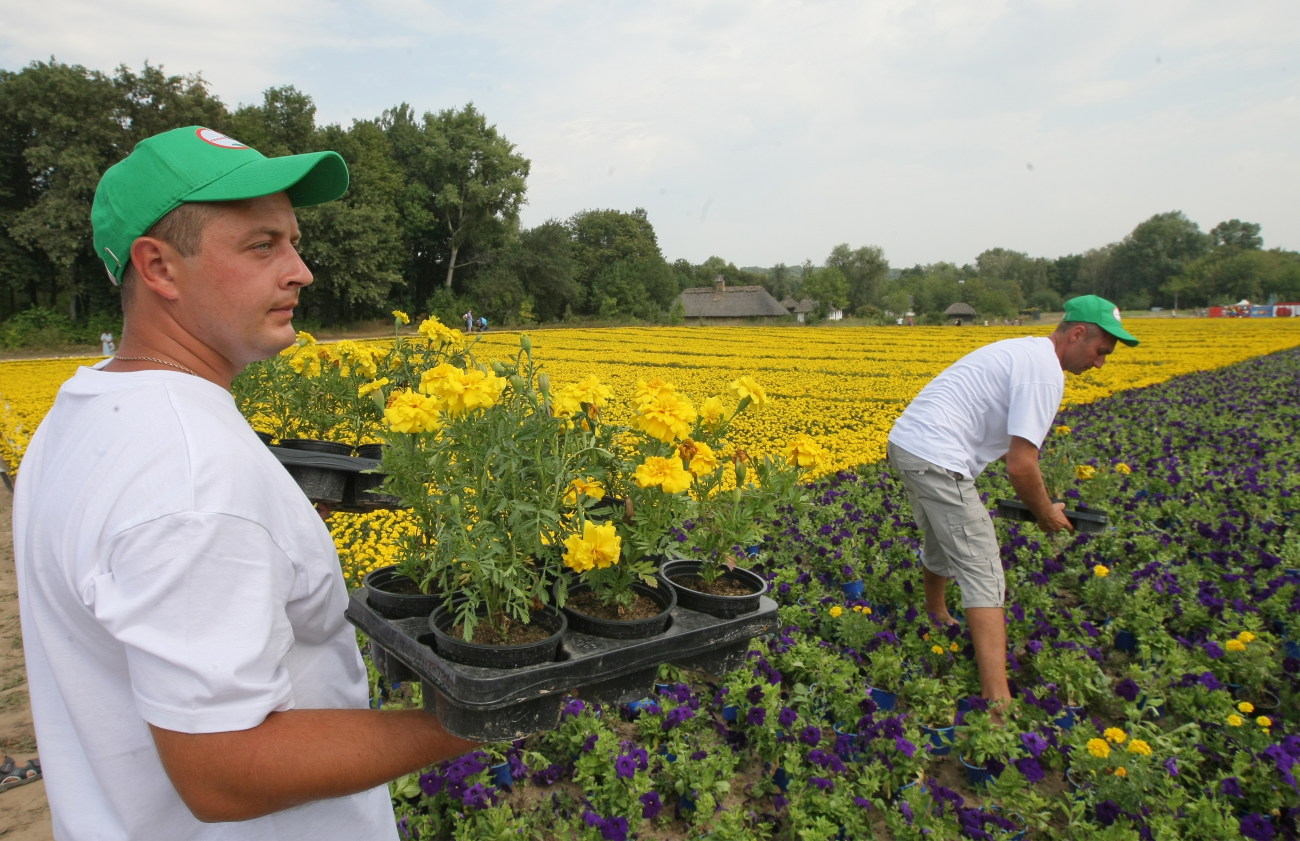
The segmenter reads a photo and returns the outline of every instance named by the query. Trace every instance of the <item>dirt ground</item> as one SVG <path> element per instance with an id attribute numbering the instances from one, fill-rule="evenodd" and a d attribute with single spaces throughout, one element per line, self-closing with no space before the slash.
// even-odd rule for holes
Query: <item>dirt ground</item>
<path id="1" fill-rule="evenodd" d="M 19 766 L 38 756 L 29 702 L 20 630 L 12 537 L 12 495 L 7 489 L 0 487 L 0 751 L 14 758 Z M 0 792 L 0 839 L 7 841 L 48 841 L 53 838 L 44 780 Z"/>

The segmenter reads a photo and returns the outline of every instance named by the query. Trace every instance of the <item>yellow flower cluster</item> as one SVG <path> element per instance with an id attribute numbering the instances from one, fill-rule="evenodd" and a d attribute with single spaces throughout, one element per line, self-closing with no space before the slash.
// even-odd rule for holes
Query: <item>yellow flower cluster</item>
<path id="1" fill-rule="evenodd" d="M 566 550 L 562 558 L 567 566 L 575 572 L 581 573 L 591 569 L 603 569 L 611 566 L 618 561 L 621 553 L 621 540 L 613 523 L 597 524 L 587 520 L 584 525 L 582 535 L 573 534 L 564 541 Z"/>

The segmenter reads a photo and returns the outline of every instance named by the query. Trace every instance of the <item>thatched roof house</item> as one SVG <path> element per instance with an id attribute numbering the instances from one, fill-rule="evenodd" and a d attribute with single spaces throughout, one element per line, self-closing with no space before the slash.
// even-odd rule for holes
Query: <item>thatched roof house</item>
<path id="1" fill-rule="evenodd" d="M 976 311 L 970 304 L 963 302 L 958 302 L 949 306 L 944 312 L 945 317 L 954 318 L 974 318 L 976 315 Z"/>
<path id="2" fill-rule="evenodd" d="M 761 286 L 727 287 L 725 281 L 718 281 L 711 287 L 700 287 L 683 290 L 679 297 L 685 318 L 718 319 L 730 319 L 764 317 L 783 317 L 790 313 Z"/>

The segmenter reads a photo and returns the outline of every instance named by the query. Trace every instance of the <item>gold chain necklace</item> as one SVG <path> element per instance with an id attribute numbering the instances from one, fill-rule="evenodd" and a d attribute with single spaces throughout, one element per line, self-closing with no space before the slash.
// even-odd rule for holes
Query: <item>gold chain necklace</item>
<path id="1" fill-rule="evenodd" d="M 147 361 L 171 367 L 197 377 L 197 372 L 190 368 L 180 364 L 162 359 L 148 356 L 126 356 L 116 355 L 113 359 L 125 361 Z"/>

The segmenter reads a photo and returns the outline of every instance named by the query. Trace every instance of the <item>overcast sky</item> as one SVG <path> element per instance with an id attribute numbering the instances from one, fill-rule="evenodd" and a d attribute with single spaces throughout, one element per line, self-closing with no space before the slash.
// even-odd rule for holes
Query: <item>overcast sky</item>
<path id="1" fill-rule="evenodd" d="M 1114 243 L 1156 212 L 1181 210 L 1204 230 L 1233 217 L 1261 224 L 1265 246 L 1300 250 L 1300 5 L 1296 0 L 1024 0 L 829 0 L 803 3 L 784 0 L 531 0 L 222 0 L 205 4 L 167 0 L 8 0 L 0 17 L 0 68 L 13 71 L 48 58 L 110 73 L 122 63 L 138 71 L 146 60 L 173 75 L 200 73 L 228 108 L 258 103 L 268 87 L 292 85 L 316 101 L 318 125 L 368 119 L 403 101 L 420 113 L 474 103 L 532 165 L 522 223 L 529 227 L 587 209 L 647 210 L 665 257 L 698 263 L 715 254 L 740 266 L 822 262 L 836 244 L 880 246 L 894 267 L 948 261 L 961 264 L 996 246 L 1052 258 Z"/>

